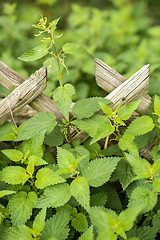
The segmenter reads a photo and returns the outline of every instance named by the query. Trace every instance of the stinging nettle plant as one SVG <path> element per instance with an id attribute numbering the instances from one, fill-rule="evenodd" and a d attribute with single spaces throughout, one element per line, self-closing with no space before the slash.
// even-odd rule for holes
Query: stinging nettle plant
<path id="1" fill-rule="evenodd" d="M 0 184 L 1 188 L 0 195 L 1 199 L 0 210 L 0 236 L 2 240 L 34 239 L 43 240 L 63 240 L 68 239 L 88 240 L 101 239 L 114 240 L 118 239 L 139 240 L 149 240 L 158 239 L 160 228 L 159 196 L 160 188 L 160 150 L 159 145 L 160 123 L 160 98 L 155 95 L 153 106 L 154 112 L 149 116 L 141 116 L 136 118 L 127 126 L 126 122 L 137 108 L 141 100 L 129 103 L 121 107 L 119 104 L 114 111 L 109 105 L 111 101 L 98 97 L 94 97 L 80 100 L 75 103 L 72 109 L 72 116 L 70 116 L 70 109 L 75 89 L 71 83 L 63 85 L 61 71 L 61 63 L 66 67 L 64 61 L 65 53 L 82 55 L 90 57 L 90 55 L 84 47 L 71 43 L 65 44 L 58 54 L 55 44 L 55 31 L 59 18 L 48 24 L 47 19 L 42 17 L 38 24 L 33 26 L 40 30 L 38 36 L 46 35 L 39 46 L 24 53 L 19 59 L 26 61 L 37 60 L 49 54 L 50 58 L 46 60 L 49 64 L 49 69 L 52 65 L 51 61 L 56 59 L 59 73 L 58 79 L 60 84 L 53 92 L 53 98 L 64 117 L 61 122 L 57 121 L 55 116 L 48 112 L 40 112 L 18 127 L 9 121 L 0 127 L 0 142 L 5 141 L 12 145 L 9 149 L 3 149 L 0 154 L 1 159 Z M 150 138 L 156 138 L 155 145 L 151 151 L 152 158 L 150 162 L 140 156 L 140 151 L 148 142 Z M 81 137 L 73 139 L 72 130 L 77 132 L 84 131 L 90 136 L 83 142 Z M 99 140 L 106 138 L 104 146 Z M 103 112 L 102 116 L 99 111 Z"/>

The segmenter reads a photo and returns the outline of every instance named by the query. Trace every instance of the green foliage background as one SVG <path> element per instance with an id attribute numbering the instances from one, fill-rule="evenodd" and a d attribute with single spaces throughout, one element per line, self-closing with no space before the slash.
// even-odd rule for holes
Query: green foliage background
<path id="1" fill-rule="evenodd" d="M 37 23 L 41 15 L 46 16 L 50 21 L 61 16 L 61 19 L 58 24 L 59 33 L 63 32 L 63 37 L 57 40 L 56 44 L 60 50 L 63 44 L 67 42 L 71 42 L 84 45 L 93 56 L 99 58 L 128 78 L 136 71 L 145 64 L 151 64 L 151 72 L 149 94 L 160 94 L 160 46 L 159 42 L 160 34 L 160 15 L 158 10 L 160 6 L 159 1 L 144 0 L 108 0 L 104 1 L 88 0 L 75 1 L 67 0 L 37 0 L 33 1 L 29 0 L 20 1 L 1 0 L 0 5 L 0 59 L 20 74 L 26 78 L 42 65 L 42 61 L 35 61 L 27 63 L 18 60 L 18 57 L 24 52 L 36 46 L 38 40 L 32 36 L 37 32 L 30 25 Z M 69 75 L 63 70 L 63 83 L 70 82 L 76 85 L 77 99 L 84 98 L 87 96 L 101 96 L 106 94 L 101 89 L 96 86 L 94 75 L 94 66 L 93 59 L 81 58 L 74 56 L 68 56 L 66 62 L 69 71 Z M 45 92 L 48 96 L 54 90 L 58 83 L 52 71 L 48 73 L 48 86 Z M 0 93 L 8 93 L 5 89 L 0 86 Z"/>

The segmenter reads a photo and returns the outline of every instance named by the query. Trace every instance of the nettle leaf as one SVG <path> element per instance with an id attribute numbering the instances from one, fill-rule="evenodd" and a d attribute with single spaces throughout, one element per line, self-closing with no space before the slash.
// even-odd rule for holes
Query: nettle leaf
<path id="1" fill-rule="evenodd" d="M 133 156 L 129 154 L 125 153 L 127 160 L 131 165 L 132 166 L 134 171 L 137 176 L 136 179 L 149 178 L 152 174 L 152 170 L 151 172 L 152 167 L 150 163 L 146 160 L 142 158 L 141 158 L 138 156 Z"/>
<path id="2" fill-rule="evenodd" d="M 119 194 L 118 194 L 116 189 L 114 185 L 110 183 L 108 183 L 104 185 L 104 190 L 107 194 L 107 200 L 106 207 L 113 209 L 122 210 L 122 206 Z M 103 187 L 102 190 L 103 192 Z"/>
<path id="3" fill-rule="evenodd" d="M 153 209 L 157 202 L 157 193 L 151 191 L 147 188 L 139 186 L 134 189 L 129 200 L 129 202 L 128 207 L 130 208 L 131 207 L 140 206 L 142 210 L 141 213 L 144 213 L 149 211 Z"/>
<path id="4" fill-rule="evenodd" d="M 160 192 L 160 179 L 155 179 L 152 183 L 153 190 L 157 192 Z"/>
<path id="5" fill-rule="evenodd" d="M 18 146 L 18 150 L 20 150 L 24 155 L 28 153 L 30 154 L 27 156 L 38 156 L 39 158 L 43 157 L 44 148 L 43 147 L 44 134 L 45 134 L 43 130 L 42 132 L 41 132 L 32 138 L 28 140 L 24 141 Z"/>
<path id="6" fill-rule="evenodd" d="M 42 232 L 41 233 L 41 240 L 57 239 L 58 240 L 66 240 L 68 236 L 69 232 L 68 224 L 69 222 L 69 211 L 65 210 L 62 210 L 58 212 L 52 217 L 46 221 L 45 226 Z"/>
<path id="7" fill-rule="evenodd" d="M 154 108 L 155 114 L 159 116 L 160 118 L 160 98 L 156 95 L 155 94 L 154 101 Z"/>
<path id="8" fill-rule="evenodd" d="M 132 167 L 125 159 L 121 159 L 121 160 L 118 164 L 114 173 L 118 178 L 123 189 L 124 191 L 129 185 L 129 184 L 133 182 L 135 177 L 135 174 Z"/>
<path id="9" fill-rule="evenodd" d="M 19 57 L 18 58 L 19 60 L 26 61 L 34 61 L 43 57 L 47 55 L 48 53 L 48 43 L 49 42 L 46 41 L 42 42 L 42 44 L 25 52 Z"/>
<path id="10" fill-rule="evenodd" d="M 2 150 L 3 155 L 4 154 L 10 159 L 15 162 L 21 161 L 23 157 L 23 153 L 18 150 L 12 149 L 4 149 L 6 150 Z"/>
<path id="11" fill-rule="evenodd" d="M 46 161 L 39 157 L 35 155 L 31 155 L 33 156 L 29 157 L 29 161 L 32 162 L 33 162 L 34 166 L 39 166 L 48 164 Z"/>
<path id="12" fill-rule="evenodd" d="M 78 171 L 80 171 L 81 172 L 84 167 L 85 169 L 85 167 L 89 162 L 90 158 L 90 154 L 88 150 L 84 147 L 80 145 L 77 146 L 73 148 L 75 149 L 71 149 L 68 151 L 71 151 L 75 157 L 77 159 L 83 157 L 78 164 Z"/>
<path id="13" fill-rule="evenodd" d="M 15 191 L 5 190 L 1 190 L 0 193 L 0 198 L 2 198 L 4 196 L 9 195 L 17 192 Z"/>
<path id="14" fill-rule="evenodd" d="M 5 231 L 4 236 L 3 234 L 2 240 L 33 240 L 31 233 L 28 231 L 28 227 L 24 225 L 20 225 L 16 227 L 11 227 L 6 230 L 8 231 Z"/>
<path id="15" fill-rule="evenodd" d="M 94 225 L 92 226 L 95 226 L 98 231 L 98 233 L 101 232 L 106 231 L 104 230 L 111 232 L 109 231 L 110 229 L 110 225 L 108 224 L 113 223 L 113 219 L 114 220 L 114 224 L 118 218 L 115 212 L 111 210 L 108 210 L 108 211 L 103 207 L 91 207 L 89 212 L 92 224 Z M 114 231 L 113 229 L 112 232 Z M 109 221 L 110 219 L 110 223 Z"/>
<path id="16" fill-rule="evenodd" d="M 93 231 L 93 226 L 89 226 L 91 227 L 87 229 L 78 239 L 79 240 L 94 240 Z"/>
<path id="17" fill-rule="evenodd" d="M 83 157 L 83 156 L 78 159 L 75 158 L 71 152 L 65 149 L 58 147 L 57 150 L 57 159 L 59 168 L 65 173 L 67 174 L 68 173 L 72 173 L 78 166 L 79 161 L 84 158 Z"/>
<path id="18" fill-rule="evenodd" d="M 96 115 L 88 119 L 79 120 L 79 119 L 72 121 L 73 124 L 77 126 L 80 130 L 87 132 L 90 135 L 88 136 L 94 137 L 100 124 L 104 123 L 106 119 L 106 117 L 101 115 Z"/>
<path id="19" fill-rule="evenodd" d="M 16 132 L 15 134 L 14 129 L 16 130 L 17 128 L 13 123 L 7 122 L 1 126 L 0 129 L 0 142 L 3 141 L 14 141 L 16 138 Z"/>
<path id="20" fill-rule="evenodd" d="M 104 206 L 106 204 L 107 200 L 107 196 L 106 192 L 99 192 L 93 195 L 91 195 L 90 204 L 91 208 L 93 206 Z"/>
<path id="21" fill-rule="evenodd" d="M 68 53 L 66 54 L 70 54 L 82 56 L 91 56 L 89 52 L 88 52 L 84 46 L 78 44 L 72 43 L 67 43 L 63 45 L 62 48 L 63 52 Z"/>
<path id="22" fill-rule="evenodd" d="M 113 112 L 111 107 L 110 107 L 106 105 L 102 102 L 99 102 L 99 104 L 102 110 L 106 115 L 107 113 L 107 117 L 108 116 L 112 115 Z"/>
<path id="23" fill-rule="evenodd" d="M 46 212 L 46 208 L 45 208 L 41 210 L 35 218 L 33 224 L 33 229 L 36 234 L 34 235 L 39 235 L 40 233 L 43 229 L 45 224 Z"/>
<path id="24" fill-rule="evenodd" d="M 113 126 L 112 125 L 110 120 L 106 118 L 105 121 L 106 122 L 104 122 L 98 126 L 97 131 L 92 140 L 90 143 L 91 144 L 92 144 L 103 138 L 104 138 L 109 135 L 110 135 L 115 131 L 115 127 Z"/>
<path id="25" fill-rule="evenodd" d="M 57 25 L 60 19 L 60 17 L 54 20 L 50 23 L 49 22 L 48 28 L 52 29 L 51 30 L 52 35 L 53 34 L 57 27 Z"/>
<path id="26" fill-rule="evenodd" d="M 36 177 L 37 180 L 35 182 L 35 186 L 39 189 L 43 189 L 51 185 L 55 185 L 56 184 L 65 182 L 66 180 L 62 178 L 62 177 L 55 173 L 50 169 L 46 167 L 44 168 L 42 168 L 37 172 Z"/>
<path id="27" fill-rule="evenodd" d="M 157 233 L 157 229 L 155 227 L 146 226 L 138 228 L 136 232 L 138 233 L 136 234 L 138 238 L 138 240 L 140 239 L 141 240 L 141 239 L 146 240 L 151 240 L 156 239 Z M 159 227 L 158 228 L 159 230 Z"/>
<path id="28" fill-rule="evenodd" d="M 82 99 L 78 101 L 77 101 L 73 107 L 73 109 L 72 110 L 76 118 L 80 119 L 87 118 L 91 117 L 94 113 L 100 110 L 100 106 L 98 102 L 100 101 L 106 104 L 108 104 L 111 102 L 107 99 L 106 99 L 99 97 L 94 97 L 90 98 Z"/>
<path id="29" fill-rule="evenodd" d="M 126 120 L 130 118 L 133 113 L 137 108 L 141 102 L 143 100 L 139 99 L 141 100 L 135 101 L 125 105 L 118 109 L 118 118 L 119 116 L 121 120 Z"/>
<path id="30" fill-rule="evenodd" d="M 16 140 L 17 141 L 26 140 L 33 137 L 37 134 L 41 133 L 42 132 L 48 134 L 53 130 L 57 123 L 55 119 L 56 119 L 55 115 L 51 114 L 53 113 L 45 112 L 41 112 L 37 114 L 24 123 L 24 124 L 21 128 Z"/>
<path id="31" fill-rule="evenodd" d="M 22 191 L 17 193 L 9 200 L 9 208 L 11 216 L 11 220 L 14 226 L 25 224 L 28 219 L 29 219 L 32 214 L 32 210 L 35 205 L 37 200 L 37 196 L 35 192 L 30 192 L 27 194 L 26 192 Z"/>
<path id="32" fill-rule="evenodd" d="M 83 232 L 87 230 L 88 226 L 88 223 L 86 217 L 83 213 L 78 213 L 75 218 L 73 218 L 72 222 L 71 220 L 71 225 L 75 230 L 79 232 Z"/>
<path id="33" fill-rule="evenodd" d="M 114 237 L 114 233 L 116 233 L 116 235 L 119 235 L 125 239 L 127 239 L 125 232 L 131 229 L 136 218 L 140 211 L 140 209 L 138 206 L 137 208 L 135 207 L 130 209 L 126 209 L 126 210 L 121 212 L 119 216 L 116 215 L 115 212 L 114 212 L 110 210 L 107 211 L 107 210 L 94 207 L 95 208 L 91 208 L 90 214 L 91 212 L 91 218 L 93 225 L 95 225 L 97 227 L 98 231 L 100 234 L 98 240 L 99 238 L 100 240 L 101 232 L 107 233 L 107 232 L 111 233 L 109 235 Z M 113 238 L 108 238 L 111 239 L 115 239 Z M 127 220 L 130 219 L 130 221 Z"/>
<path id="34" fill-rule="evenodd" d="M 23 168 L 19 166 L 8 166 L 10 167 L 3 168 L 3 169 L 0 173 L 0 180 L 5 182 L 6 183 L 14 185 L 19 184 L 23 184 L 28 180 L 29 176 L 26 172 L 27 171 Z"/>
<path id="35" fill-rule="evenodd" d="M 53 94 L 53 98 L 57 105 L 59 109 L 66 119 L 69 120 L 69 113 L 70 107 L 72 103 L 72 97 L 75 93 L 75 89 L 73 85 L 69 84 L 65 84 L 64 86 L 60 86 L 54 90 Z"/>
<path id="36" fill-rule="evenodd" d="M 81 205 L 87 210 L 89 209 L 90 195 L 90 191 L 87 179 L 84 177 L 78 176 L 78 177 L 74 179 L 70 185 L 71 193 L 72 195 L 80 205 Z"/>
<path id="37" fill-rule="evenodd" d="M 62 206 L 68 202 L 71 196 L 70 190 L 70 186 L 66 183 L 61 183 L 56 185 L 48 187 L 45 189 L 43 194 L 41 195 L 36 204 L 36 207 L 39 208 L 53 207 L 55 208 L 61 206 Z"/>
<path id="38" fill-rule="evenodd" d="M 110 177 L 112 173 L 115 169 L 117 165 L 120 160 L 120 158 L 116 157 L 110 157 L 108 158 L 102 158 L 96 159 L 90 162 L 86 168 L 82 170 L 82 176 L 86 178 L 87 179 L 90 186 L 94 187 L 98 187 L 102 185 L 109 180 Z"/>
<path id="39" fill-rule="evenodd" d="M 123 231 L 129 231 L 133 226 L 133 224 L 141 210 L 141 207 L 138 206 L 136 207 L 129 208 L 121 212 L 118 217 L 118 221 L 121 227 L 117 233 L 120 235 L 122 234 L 120 234 L 121 230 L 122 227 Z M 128 220 L 129 218 L 129 222 Z"/>
<path id="40" fill-rule="evenodd" d="M 132 121 L 131 123 L 128 127 L 126 131 L 126 133 L 130 133 L 134 135 L 135 136 L 139 136 L 147 133 L 151 131 L 155 126 L 151 117 L 147 116 L 141 116 L 143 117 L 139 117 Z"/>
<path id="41" fill-rule="evenodd" d="M 57 124 L 53 131 L 46 136 L 44 142 L 45 144 L 52 147 L 54 146 L 58 146 L 63 144 L 64 139 L 64 135 L 61 133 L 60 128 Z"/>
<path id="42" fill-rule="evenodd" d="M 135 154 L 138 155 L 138 150 L 137 146 L 133 141 L 135 137 L 131 134 L 129 133 L 125 133 L 120 139 L 118 143 L 118 145 L 122 151 L 128 150 L 130 154 L 134 154 L 133 155 Z"/>

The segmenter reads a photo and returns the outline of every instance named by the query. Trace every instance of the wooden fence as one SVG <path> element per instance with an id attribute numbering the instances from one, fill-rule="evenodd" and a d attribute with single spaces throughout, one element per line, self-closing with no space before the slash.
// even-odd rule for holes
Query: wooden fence
<path id="1" fill-rule="evenodd" d="M 60 112 L 56 105 L 54 101 L 47 96 L 41 92 L 46 88 L 46 68 L 44 67 L 37 71 L 33 74 L 26 80 L 21 76 L 2 62 L 0 60 L 0 84 L 12 92 L 6 97 L 0 101 L 0 125 L 10 119 L 14 119 L 20 123 L 25 120 L 32 116 L 37 112 L 43 111 L 44 112 L 50 112 L 55 115 L 57 120 L 61 120 L 63 116 Z M 139 71 L 134 74 L 127 80 L 120 74 L 106 64 L 100 60 L 96 58 L 95 61 L 95 76 L 97 85 L 104 89 L 109 94 L 105 97 L 110 100 L 112 103 L 111 107 L 114 109 L 120 102 L 121 106 L 135 100 L 143 99 L 136 111 L 138 114 L 143 115 L 148 113 L 151 106 L 151 97 L 145 93 L 148 88 L 149 84 L 149 73 L 150 69 L 149 65 L 143 66 Z M 143 151 L 143 155 L 147 158 L 149 158 L 150 148 L 148 147 Z M 74 139 L 84 133 L 76 134 L 74 132 Z M 72 116 L 72 109 L 70 113 Z"/>

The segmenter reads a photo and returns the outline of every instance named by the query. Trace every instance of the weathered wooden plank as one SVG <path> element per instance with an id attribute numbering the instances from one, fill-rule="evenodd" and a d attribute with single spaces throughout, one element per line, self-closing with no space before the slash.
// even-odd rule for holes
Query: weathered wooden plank
<path id="1" fill-rule="evenodd" d="M 31 102 L 37 96 L 46 88 L 46 81 L 47 83 L 46 76 L 46 69 L 47 68 L 43 67 L 33 75 L 31 75 L 29 79 L 25 81 L 16 88 L 5 98 L 0 102 L 0 125 L 1 125 L 10 118 L 11 118 L 13 113 L 18 111 L 18 110 L 22 108 L 27 104 Z"/>
<path id="2" fill-rule="evenodd" d="M 145 65 L 138 71 L 134 74 L 127 80 L 120 85 L 108 95 L 105 97 L 108 99 L 113 103 L 111 106 L 114 110 L 118 104 L 121 104 L 121 106 L 125 104 L 129 103 L 138 99 L 142 98 L 142 96 L 148 88 L 149 86 L 149 65 Z"/>
<path id="3" fill-rule="evenodd" d="M 120 85 L 126 81 L 126 78 L 124 77 L 116 71 L 102 61 L 96 58 L 95 59 L 95 73 L 96 81 L 98 85 L 99 86 L 109 93 L 113 91 L 115 89 Z M 148 113 L 152 103 L 151 98 L 150 96 L 145 93 L 142 96 L 141 94 L 141 99 L 143 99 L 136 111 L 141 114 L 144 115 Z M 148 66 L 148 76 L 147 78 L 148 82 L 146 81 L 145 80 L 145 85 L 146 83 L 148 88 L 149 81 L 149 64 Z M 141 76 L 143 79 L 143 75 L 141 72 Z M 134 76 L 133 74 L 132 78 Z"/>
<path id="4" fill-rule="evenodd" d="M 21 84 L 25 79 L 9 67 L 7 65 L 0 61 L 0 84 L 4 86 L 6 88 L 11 91 Z M 41 93 L 30 103 L 29 104 L 33 109 L 37 111 L 48 112 L 54 113 L 57 119 L 57 120 L 61 120 L 63 116 L 56 105 L 54 101 L 47 96 L 45 94 Z"/>
<path id="5" fill-rule="evenodd" d="M 21 76 L 16 72 L 1 61 L 0 62 L 0 84 L 4 86 L 4 87 L 10 91 L 12 91 L 22 83 L 25 81 L 25 80 L 26 79 Z"/>

